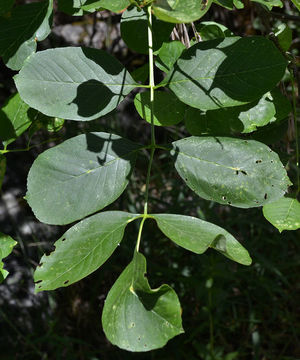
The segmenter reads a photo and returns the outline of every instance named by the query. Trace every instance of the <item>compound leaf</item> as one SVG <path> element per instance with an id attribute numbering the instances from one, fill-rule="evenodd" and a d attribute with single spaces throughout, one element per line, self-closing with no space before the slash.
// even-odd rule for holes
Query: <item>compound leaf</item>
<path id="1" fill-rule="evenodd" d="M 266 219 L 281 232 L 284 230 L 296 230 L 300 228 L 300 204 L 298 200 L 293 198 L 287 198 L 283 197 L 277 201 L 264 205 L 263 210 L 263 214 Z"/>
<path id="2" fill-rule="evenodd" d="M 37 292 L 45 290 L 53 290 L 59 287 L 67 286 L 87 276 L 96 270 L 109 258 L 120 243 L 122 239 L 126 225 L 136 216 L 129 213 L 118 211 L 109 211 L 100 213 L 83 220 L 72 227 L 58 240 L 54 243 L 55 249 L 49 256 L 45 255 L 42 257 L 40 265 L 36 269 L 34 276 Z"/>
<path id="3" fill-rule="evenodd" d="M 253 140 L 243 140 L 235 138 L 219 137 L 191 137 L 173 142 L 173 149 L 172 153 L 175 159 L 175 166 L 179 174 L 189 187 L 204 199 L 215 201 L 222 204 L 226 204 L 238 207 L 245 208 L 261 206 L 267 203 L 275 201 L 282 197 L 291 183 L 288 178 L 285 170 L 277 154 L 264 144 L 258 142 Z"/>
<path id="4" fill-rule="evenodd" d="M 223 39 L 201 42 L 184 51 L 161 85 L 168 85 L 181 101 L 193 107 L 203 110 L 208 110 L 241 105 L 256 100 L 264 94 L 274 88 L 277 83 L 283 76 L 287 63 L 285 58 L 271 41 L 262 37 L 249 37 L 245 38 L 233 37 Z"/>
<path id="5" fill-rule="evenodd" d="M 76 47 L 68 47 L 45 50 L 31 56 L 26 62 L 19 74 L 15 76 L 16 85 L 23 100 L 32 107 L 49 116 L 82 121 L 95 119 L 113 110 L 136 85 L 133 79 L 123 66 L 112 56 L 102 50 Z"/>
<path id="6" fill-rule="evenodd" d="M 167 285 L 163 285 L 156 289 L 152 290 L 145 276 L 146 268 L 146 259 L 141 253 L 135 253 L 133 260 L 124 270 L 111 289 L 106 299 L 102 316 L 102 321 L 104 332 L 111 343 L 125 350 L 143 352 L 163 347 L 169 339 L 183 332 L 181 320 L 181 312 L 179 300 L 174 290 Z"/>
<path id="7" fill-rule="evenodd" d="M 115 135 L 99 132 L 79 135 L 67 140 L 61 144 L 45 151 L 36 159 L 31 168 L 28 177 L 28 190 L 26 196 L 28 202 L 36 216 L 40 221 L 51 224 L 67 224 L 91 214 L 105 207 L 119 197 L 126 187 L 140 145 L 134 143 Z"/>
<path id="8" fill-rule="evenodd" d="M 222 228 L 211 223 L 198 219 L 194 217 L 171 214 L 152 214 L 162 232 L 170 239 L 180 246 L 195 253 L 200 254 L 204 253 L 209 247 L 214 248 L 230 259 L 244 265 L 251 265 L 251 259 L 248 252 L 232 235 Z"/>
<path id="9" fill-rule="evenodd" d="M 203 16 L 209 9 L 212 3 L 212 0 L 206 0 L 208 1 L 200 0 L 156 0 L 153 4 L 153 10 L 155 15 L 162 20 L 167 22 L 176 23 L 188 23 L 197 20 Z"/>
<path id="10" fill-rule="evenodd" d="M 7 271 L 3 269 L 3 263 L 1 260 L 6 257 L 11 253 L 13 248 L 13 247 L 18 243 L 9 236 L 2 233 L 0 233 L 0 283 L 7 277 L 8 273 Z"/>

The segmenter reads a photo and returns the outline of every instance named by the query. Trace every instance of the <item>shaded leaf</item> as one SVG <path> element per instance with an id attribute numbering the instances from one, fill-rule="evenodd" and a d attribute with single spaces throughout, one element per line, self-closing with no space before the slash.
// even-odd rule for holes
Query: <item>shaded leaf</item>
<path id="1" fill-rule="evenodd" d="M 121 32 L 122 38 L 126 44 L 130 49 L 135 51 L 139 53 L 148 54 L 148 25 L 147 14 L 145 10 L 138 11 L 138 10 L 135 6 L 131 9 L 126 11 L 122 14 L 121 23 Z M 155 18 L 153 18 L 152 25 L 153 33 L 152 31 L 153 39 L 153 49 L 154 51 L 158 50 L 161 46 L 163 42 L 168 40 L 174 26 L 175 25 L 166 23 Z"/>
<path id="2" fill-rule="evenodd" d="M 35 52 L 37 41 L 42 41 L 47 37 L 51 30 L 53 4 L 53 0 L 48 0 L 46 1 L 27 4 L 14 7 L 9 16 L 0 18 L 0 54 L 7 66 L 14 70 L 18 70 L 22 67 L 25 60 L 28 56 Z"/>
<path id="3" fill-rule="evenodd" d="M 155 93 L 154 100 L 153 123 L 158 126 L 169 126 L 174 125 L 178 123 L 183 120 L 185 111 L 186 105 L 181 102 L 172 94 L 168 92 L 156 91 Z M 151 124 L 151 110 L 150 93 L 148 90 L 147 92 L 139 93 L 136 96 L 134 100 L 134 104 L 140 116 L 149 123 Z"/>
<path id="4" fill-rule="evenodd" d="M 16 241 L 15 241 L 9 236 L 2 233 L 0 233 L 0 283 L 7 277 L 8 273 L 9 272 L 2 268 L 4 264 L 3 264 L 2 260 L 6 257 L 12 252 L 13 248 L 17 243 Z"/>
<path id="5" fill-rule="evenodd" d="M 147 63 L 145 64 L 131 72 L 131 75 L 136 82 L 141 82 L 143 83 L 148 79 L 149 75 L 149 64 Z"/>
<path id="6" fill-rule="evenodd" d="M 0 109 L 0 138 L 4 146 L 6 146 L 13 142 L 30 126 L 32 121 L 29 115 L 29 106 L 21 99 L 19 94 L 17 93 L 9 98 L 4 106 Z"/>
<path id="7" fill-rule="evenodd" d="M 188 23 L 197 20 L 203 16 L 209 9 L 212 3 L 212 0 L 206 0 L 208 1 L 200 0 L 176 0 L 178 1 L 170 0 L 156 0 L 153 4 L 153 10 L 155 15 L 162 20 L 167 22 L 176 23 Z"/>
<path id="8" fill-rule="evenodd" d="M 15 2 L 15 0 L 3 0 L 5 1 L 1 1 L 0 6 L 0 16 L 2 16 L 9 12 L 13 6 Z"/>
<path id="9" fill-rule="evenodd" d="M 264 205 L 263 210 L 263 214 L 266 219 L 275 227 L 281 232 L 284 230 L 296 230 L 300 228 L 300 202 L 296 199 L 284 197 L 274 202 Z"/>
<path id="10" fill-rule="evenodd" d="M 197 31 L 201 37 L 202 42 L 203 41 L 207 41 L 217 39 L 234 36 L 234 34 L 227 28 L 223 25 L 212 21 L 205 21 L 207 22 L 202 22 L 196 26 Z"/>
<path id="11" fill-rule="evenodd" d="M 214 248 L 230 259 L 244 265 L 251 265 L 251 259 L 248 252 L 230 233 L 218 226 L 208 222 L 193 217 L 173 214 L 152 214 L 153 218 L 157 221 L 158 226 L 163 233 L 170 239 L 180 246 L 195 253 L 200 254 L 204 253 L 209 247 Z"/>
<path id="12" fill-rule="evenodd" d="M 51 224 L 67 224 L 100 210 L 118 198 L 127 186 L 129 177 L 140 145 L 134 143 L 115 135 L 99 132 L 79 135 L 67 140 L 61 144 L 43 152 L 34 162 L 29 172 L 26 198 L 36 216 L 40 221 Z"/>
<path id="13" fill-rule="evenodd" d="M 274 87 L 283 75 L 287 64 L 286 60 L 280 52 L 272 42 L 262 37 L 250 37 L 244 38 L 232 37 L 228 37 L 222 40 L 215 40 L 202 42 L 193 46 L 184 52 L 174 65 L 174 69 L 167 76 L 161 85 L 168 85 L 171 89 L 181 101 L 193 107 L 205 110 L 211 110 L 223 107 L 238 106 L 255 100 L 259 98 Z"/>
<path id="14" fill-rule="evenodd" d="M 289 50 L 290 47 L 292 43 L 292 31 L 290 27 L 286 24 L 283 24 L 283 23 L 279 25 L 275 32 L 275 35 L 281 48 L 284 52 Z"/>
<path id="15" fill-rule="evenodd" d="M 72 227 L 58 240 L 54 243 L 55 249 L 49 256 L 45 255 L 42 257 L 40 265 L 36 269 L 34 276 L 37 292 L 45 290 L 53 290 L 59 287 L 67 286 L 87 276 L 96 270 L 109 258 L 120 243 L 123 237 L 124 231 L 126 226 L 135 216 L 129 213 L 118 211 L 109 211 L 97 214 L 83 220 Z"/>
<path id="16" fill-rule="evenodd" d="M 255 207 L 263 205 L 269 202 L 273 202 L 282 197 L 291 183 L 288 178 L 285 170 L 279 159 L 278 155 L 265 145 L 261 143 L 251 140 L 248 141 L 234 138 L 220 137 L 190 137 L 177 141 L 173 142 L 173 154 L 175 158 L 175 166 L 179 174 L 189 187 L 204 199 L 211 200 L 221 203 L 243 208 Z"/>
<path id="17" fill-rule="evenodd" d="M 283 4 L 281 0 L 253 0 L 251 1 L 259 3 L 261 4 L 267 8 L 268 10 L 272 10 L 273 7 L 278 7 L 282 8 L 283 6 Z"/>
<path id="18" fill-rule="evenodd" d="M 39 52 L 30 57 L 18 75 L 15 76 L 15 81 L 22 99 L 32 107 L 49 116 L 57 117 L 74 120 L 91 120 L 99 117 L 113 110 L 136 85 L 136 84 L 124 67 L 113 57 L 102 50 L 76 47 L 78 48 L 66 47 L 68 48 L 57 48 Z"/>
<path id="19" fill-rule="evenodd" d="M 213 0 L 213 2 L 227 9 L 232 10 L 234 7 L 233 0 Z"/>
<path id="20" fill-rule="evenodd" d="M 185 47 L 180 41 L 172 41 L 170 42 L 164 42 L 159 50 L 158 55 L 156 59 L 155 64 L 158 68 L 166 73 L 168 73 L 170 69 L 174 66 L 174 64 L 186 48 Z"/>
<path id="21" fill-rule="evenodd" d="M 146 259 L 141 253 L 135 253 L 133 260 L 124 270 L 111 289 L 105 301 L 102 317 L 103 330 L 109 341 L 113 344 L 125 350 L 143 352 L 163 347 L 169 339 L 183 332 L 181 320 L 181 312 L 179 300 L 174 290 L 167 285 L 163 285 L 156 289 L 152 290 L 145 276 L 146 270 Z"/>

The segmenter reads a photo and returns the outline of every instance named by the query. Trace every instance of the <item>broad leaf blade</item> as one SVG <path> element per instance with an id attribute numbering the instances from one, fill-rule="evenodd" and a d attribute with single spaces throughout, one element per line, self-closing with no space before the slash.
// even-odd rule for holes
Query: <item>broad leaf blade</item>
<path id="1" fill-rule="evenodd" d="M 127 10 L 122 14 L 121 25 L 121 32 L 122 38 L 126 44 L 130 49 L 135 51 L 139 53 L 148 54 L 148 25 L 147 14 L 145 10 L 138 11 L 135 6 L 133 9 Z M 173 24 L 169 24 L 159 20 L 157 20 L 154 16 L 152 25 L 153 45 L 153 49 L 154 51 L 158 50 L 161 46 L 163 42 L 168 40 L 174 26 Z"/>
<path id="2" fill-rule="evenodd" d="M 170 41 L 172 42 L 167 42 L 163 43 L 163 44 L 159 50 L 157 58 L 155 62 L 155 64 L 158 68 L 166 73 L 168 73 L 173 66 L 174 64 L 186 48 L 185 47 L 180 41 Z"/>
<path id="3" fill-rule="evenodd" d="M 0 283 L 7 277 L 8 273 L 7 271 L 3 269 L 3 263 L 1 260 L 6 257 L 12 252 L 13 248 L 17 243 L 16 241 L 15 241 L 9 236 L 2 233 L 0 233 Z"/>
<path id="4" fill-rule="evenodd" d="M 20 72 L 15 78 L 16 85 L 23 100 L 32 107 L 49 116 L 59 117 L 65 119 L 86 121 L 94 119 L 106 114 L 116 108 L 118 105 L 131 90 L 135 88 L 136 84 L 124 67 L 112 56 L 101 50 L 86 48 L 76 48 L 68 47 L 66 48 L 59 48 L 42 51 L 30 57 Z"/>
<path id="5" fill-rule="evenodd" d="M 102 321 L 104 332 L 111 343 L 125 350 L 143 352 L 163 347 L 169 339 L 183 332 L 181 321 L 181 312 L 179 300 L 174 290 L 167 285 L 163 285 L 157 289 L 152 290 L 145 276 L 146 268 L 146 259 L 142 254 L 136 253 L 133 260 L 122 273 L 113 286 L 106 299 L 102 316 Z"/>
<path id="6" fill-rule="evenodd" d="M 44 40 L 47 37 L 51 30 L 53 4 L 53 0 L 49 0 L 41 2 L 33 3 L 17 6 L 11 12 L 10 16 L 6 17 L 0 18 L 0 54 L 7 66 L 14 70 L 19 70 L 28 56 L 35 52 L 36 48 L 36 42 Z"/>
<path id="7" fill-rule="evenodd" d="M 281 232 L 284 230 L 296 230 L 300 228 L 300 204 L 297 199 L 289 198 L 282 198 L 277 201 L 267 204 L 263 208 L 263 213 L 265 218 L 275 227 Z"/>
<path id="8" fill-rule="evenodd" d="M 285 58 L 271 41 L 262 37 L 249 37 L 245 38 L 233 37 L 228 37 L 224 39 L 208 41 L 197 44 L 184 52 L 174 65 L 174 69 L 168 75 L 161 85 L 167 84 L 181 101 L 193 107 L 205 110 L 211 110 L 226 107 L 241 105 L 255 100 L 259 98 L 264 94 L 274 88 L 277 82 L 283 77 L 287 62 Z"/>
<path id="9" fill-rule="evenodd" d="M 34 276 L 36 287 L 36 291 L 53 290 L 59 287 L 67 286 L 87 276 L 96 270 L 109 258 L 120 243 L 122 239 L 126 225 L 136 216 L 129 213 L 118 211 L 109 211 L 94 215 L 88 218 L 83 220 L 69 229 L 60 239 L 55 242 L 55 250 L 49 256 L 45 255 L 42 257 L 40 265 L 36 269 Z"/>
<path id="10" fill-rule="evenodd" d="M 245 265 L 251 265 L 251 259 L 248 252 L 232 235 L 222 228 L 211 223 L 193 217 L 171 214 L 152 214 L 162 232 L 170 239 L 180 246 L 195 253 L 200 254 L 204 253 L 209 247 L 213 248 L 219 251 L 224 255 L 232 260 Z"/>
<path id="11" fill-rule="evenodd" d="M 273 202 L 282 197 L 291 183 L 288 178 L 285 170 L 277 154 L 264 144 L 251 140 L 248 141 L 234 138 L 220 137 L 192 137 L 173 142 L 173 153 L 175 160 L 175 166 L 179 174 L 189 187 L 204 199 L 215 201 L 222 204 L 226 204 L 238 207 L 245 208 L 261 206 L 269 202 Z"/>
<path id="12" fill-rule="evenodd" d="M 155 15 L 162 20 L 167 22 L 176 23 L 188 23 L 197 20 L 203 16 L 209 9 L 212 3 L 212 0 L 205 1 L 201 0 L 181 0 L 173 1 L 165 0 L 156 0 L 153 4 L 153 10 Z"/>
<path id="13" fill-rule="evenodd" d="M 36 159 L 31 168 L 28 177 L 28 190 L 26 196 L 28 202 L 36 216 L 40 221 L 51 224 L 67 224 L 80 219 L 105 207 L 119 197 L 126 187 L 138 150 L 140 146 L 118 136 L 99 132 L 79 135 L 66 141 L 59 145 L 44 152 Z"/>
<path id="14" fill-rule="evenodd" d="M 7 146 L 18 138 L 31 124 L 31 120 L 29 112 L 29 107 L 20 97 L 18 93 L 9 98 L 5 105 L 1 108 L 0 113 L 0 138 L 3 144 Z"/>
<path id="15" fill-rule="evenodd" d="M 156 91 L 155 93 L 154 100 L 153 123 L 157 126 L 169 126 L 177 124 L 183 120 L 186 107 L 186 105 L 179 101 L 173 94 L 168 92 Z M 136 96 L 134 100 L 134 104 L 140 116 L 149 123 L 151 124 L 151 110 L 150 93 L 148 90 L 147 92 L 139 93 Z"/>

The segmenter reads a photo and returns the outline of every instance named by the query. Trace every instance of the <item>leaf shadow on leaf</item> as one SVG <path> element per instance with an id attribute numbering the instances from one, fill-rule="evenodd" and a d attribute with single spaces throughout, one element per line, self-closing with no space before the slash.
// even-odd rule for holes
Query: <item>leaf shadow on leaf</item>
<path id="1" fill-rule="evenodd" d="M 16 132 L 10 120 L 7 116 L 4 111 L 0 110 L 0 140 L 3 141 L 3 142 L 12 138 L 16 138 L 17 137 Z"/>
<path id="2" fill-rule="evenodd" d="M 135 290 L 135 292 L 141 302 L 146 310 L 149 311 L 153 310 L 158 302 L 160 297 L 169 292 L 169 289 L 165 287 L 161 287 L 157 292 L 148 292 L 140 290 Z"/>

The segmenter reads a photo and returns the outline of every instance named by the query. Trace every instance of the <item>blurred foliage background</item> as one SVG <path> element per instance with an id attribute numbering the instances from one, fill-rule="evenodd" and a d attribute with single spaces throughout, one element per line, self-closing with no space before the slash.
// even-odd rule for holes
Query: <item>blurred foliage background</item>
<path id="1" fill-rule="evenodd" d="M 133 105 L 134 92 L 115 111 L 100 119 L 86 123 L 67 121 L 59 133 L 50 133 L 42 128 L 34 135 L 33 144 L 38 145 L 28 152 L 7 153 L 7 170 L 0 199 L 0 228 L 2 232 L 11 235 L 19 244 L 5 263 L 10 275 L 0 287 L 0 360 L 18 359 L 109 360 L 127 359 L 192 360 L 300 360 L 299 231 L 287 232 L 281 234 L 264 219 L 260 208 L 244 210 L 202 200 L 184 185 L 164 153 L 157 152 L 150 184 L 151 211 L 173 213 L 197 216 L 221 226 L 233 234 L 249 250 L 254 262 L 250 267 L 244 267 L 210 251 L 200 256 L 181 249 L 165 238 L 152 221 L 146 221 L 141 250 L 148 259 L 148 271 L 151 287 L 157 287 L 163 282 L 170 284 L 177 292 L 181 301 L 185 333 L 169 342 L 165 348 L 149 353 L 128 353 L 113 346 L 106 340 L 101 325 L 101 313 L 106 295 L 113 283 L 130 260 L 137 233 L 137 222 L 128 226 L 122 245 L 98 271 L 72 286 L 45 293 L 34 294 L 33 272 L 42 254 L 51 251 L 52 245 L 68 228 L 41 224 L 35 218 L 23 197 L 26 191 L 26 177 L 33 160 L 45 149 L 80 133 L 93 130 L 111 132 L 145 144 L 149 142 L 150 126 L 138 116 Z M 130 51 L 120 37 L 120 15 L 105 11 L 73 18 L 56 10 L 53 30 L 49 38 L 38 45 L 40 50 L 53 47 L 82 45 L 104 49 L 115 56 L 132 72 L 147 63 L 147 57 Z M 230 11 L 214 4 L 201 21 L 213 20 L 226 26 L 237 35 L 268 35 L 283 22 L 293 30 L 292 52 L 299 57 L 300 29 L 300 17 L 290 1 L 284 1 L 284 8 L 268 12 L 258 4 L 245 1 L 245 9 Z M 140 212 L 143 206 L 143 193 L 148 154 L 139 157 L 129 186 L 122 196 L 108 208 Z M 294 160 L 293 123 L 287 119 L 284 130 L 275 128 L 272 148 L 286 161 L 292 181 L 295 172 L 292 165 Z M 15 90 L 12 77 L 15 73 L 0 63 L 0 106 Z M 189 135 L 182 124 L 166 128 L 156 128 L 158 143 L 166 143 Z M 28 131 L 13 144 L 16 149 L 26 148 Z M 284 90 L 290 96 L 289 82 L 281 84 Z M 156 73 L 158 81 L 162 73 Z"/>

